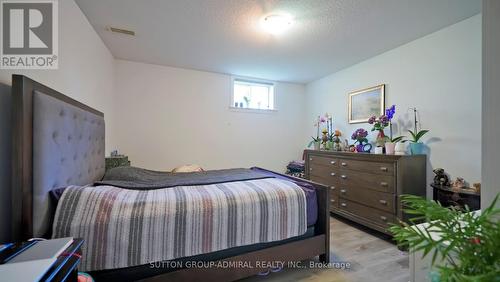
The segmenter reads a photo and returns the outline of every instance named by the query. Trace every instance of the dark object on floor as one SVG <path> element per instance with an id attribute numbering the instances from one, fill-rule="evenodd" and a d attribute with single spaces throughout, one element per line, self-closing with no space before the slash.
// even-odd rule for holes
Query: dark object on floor
<path id="1" fill-rule="evenodd" d="M 446 186 L 450 185 L 449 178 L 447 174 L 445 173 L 444 169 L 440 168 L 437 168 L 432 171 L 435 173 L 433 184 L 435 185 Z"/>
<path id="2" fill-rule="evenodd" d="M 462 189 L 459 191 L 455 191 L 449 186 L 443 186 L 432 184 L 431 185 L 433 188 L 433 200 L 440 202 L 442 206 L 447 207 L 455 207 L 461 210 L 465 210 L 465 205 L 467 205 L 470 210 L 480 210 L 480 194 L 471 189 L 469 191 Z"/>

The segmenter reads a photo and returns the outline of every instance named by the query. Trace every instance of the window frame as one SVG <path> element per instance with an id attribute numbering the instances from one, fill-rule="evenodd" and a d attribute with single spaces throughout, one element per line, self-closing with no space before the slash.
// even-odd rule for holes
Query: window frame
<path id="1" fill-rule="evenodd" d="M 229 109 L 233 111 L 237 111 L 255 113 L 272 113 L 278 111 L 277 106 L 276 82 L 268 80 L 252 78 L 239 76 L 231 76 L 230 95 L 230 99 Z M 246 83 L 258 85 L 263 85 L 270 86 L 272 90 L 273 108 L 271 109 L 246 108 L 236 107 L 234 105 L 234 87 L 236 81 L 246 82 Z"/>

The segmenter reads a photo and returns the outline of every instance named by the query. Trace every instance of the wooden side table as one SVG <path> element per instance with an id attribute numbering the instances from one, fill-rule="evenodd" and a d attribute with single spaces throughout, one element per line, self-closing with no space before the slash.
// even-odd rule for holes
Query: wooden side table
<path id="1" fill-rule="evenodd" d="M 431 187 L 433 187 L 433 200 L 440 202 L 442 206 L 447 207 L 453 206 L 458 208 L 464 211 L 464 206 L 467 205 L 471 211 L 480 209 L 480 194 L 473 191 L 459 190 L 461 191 L 455 191 L 449 186 L 443 186 L 431 184 Z"/>
<path id="2" fill-rule="evenodd" d="M 117 155 L 119 156 L 114 156 L 106 157 L 105 162 L 106 171 L 112 168 L 126 166 L 130 166 L 131 164 L 132 163 L 128 160 L 128 156 L 122 155 Z"/>

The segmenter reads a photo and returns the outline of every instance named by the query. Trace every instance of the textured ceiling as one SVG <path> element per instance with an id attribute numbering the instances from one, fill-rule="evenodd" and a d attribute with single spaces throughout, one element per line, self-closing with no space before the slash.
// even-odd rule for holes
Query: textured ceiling
<path id="1" fill-rule="evenodd" d="M 285 1 L 267 0 L 105 0 L 75 0 L 112 53 L 116 58 L 148 63 L 209 71 L 281 81 L 305 83 L 342 69 L 479 13 L 481 8 L 481 0 L 291 0 Z M 285 34 L 278 36 L 269 35 L 259 30 L 259 20 L 266 14 L 284 12 L 294 16 L 294 23 Z M 136 31 L 136 38 L 106 31 L 107 26 L 129 29 Z"/>

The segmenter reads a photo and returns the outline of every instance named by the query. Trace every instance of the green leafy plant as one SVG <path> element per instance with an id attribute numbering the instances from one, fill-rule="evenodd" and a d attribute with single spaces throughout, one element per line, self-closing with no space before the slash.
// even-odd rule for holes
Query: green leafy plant
<path id="1" fill-rule="evenodd" d="M 246 107 L 249 107 L 250 106 L 251 98 L 247 96 L 244 96 L 243 98 L 246 104 Z"/>
<path id="2" fill-rule="evenodd" d="M 321 142 L 321 138 L 320 137 L 316 137 L 315 139 L 315 137 L 311 137 L 313 140 L 309 142 L 308 147 L 311 147 L 314 143 L 319 142 Z"/>
<path id="3" fill-rule="evenodd" d="M 416 131 L 418 130 L 412 131 L 413 130 L 408 130 L 412 138 L 410 141 L 416 143 L 418 143 L 421 138 L 427 133 L 430 131 L 428 130 L 424 130 Z"/>
<path id="4" fill-rule="evenodd" d="M 404 138 L 406 137 L 404 136 L 398 136 L 394 138 L 389 138 L 390 142 L 394 143 L 401 142 L 405 142 Z"/>
<path id="5" fill-rule="evenodd" d="M 389 229 L 400 247 L 409 247 L 411 252 L 422 251 L 424 257 L 432 253 L 432 264 L 438 271 L 440 281 L 500 281 L 500 223 L 499 219 L 500 209 L 495 208 L 499 195 L 494 199 L 493 203 L 479 214 L 470 211 L 467 205 L 463 211 L 453 208 L 446 208 L 434 201 L 428 201 L 420 197 L 411 195 L 402 195 L 402 202 L 405 212 L 414 217 L 409 220 L 415 224 L 423 221 L 427 223 L 418 228 L 402 222 L 398 225 L 392 225 Z M 431 233 L 435 235 L 433 239 Z"/>

